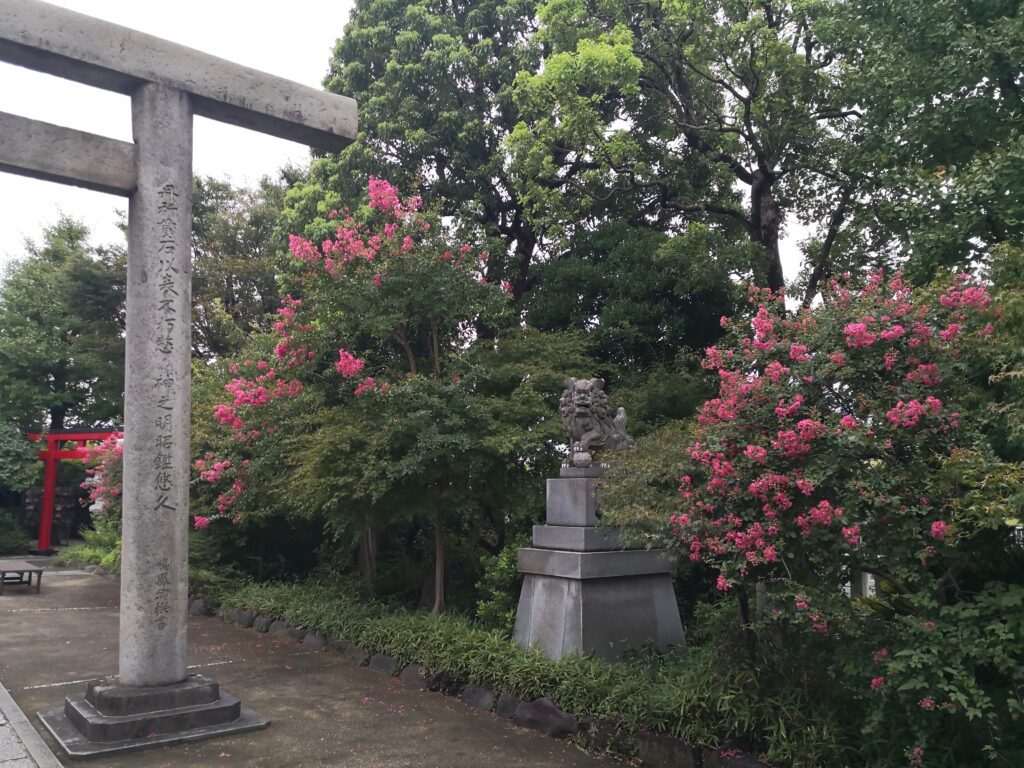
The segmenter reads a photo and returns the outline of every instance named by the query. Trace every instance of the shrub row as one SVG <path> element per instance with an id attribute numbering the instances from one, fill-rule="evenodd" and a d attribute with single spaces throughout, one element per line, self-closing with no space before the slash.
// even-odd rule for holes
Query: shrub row
<path id="1" fill-rule="evenodd" d="M 608 662 L 590 657 L 570 657 L 554 662 L 533 651 L 520 648 L 503 632 L 481 628 L 457 615 L 433 616 L 357 599 L 355 587 L 326 581 L 284 584 L 247 584 L 219 595 L 220 611 L 243 610 L 284 621 L 293 627 L 319 632 L 331 639 L 344 638 L 371 653 L 388 654 L 400 664 L 416 663 L 432 674 L 441 674 L 497 692 L 507 692 L 524 701 L 546 697 L 578 719 L 598 718 L 615 722 L 631 734 L 644 731 L 666 734 L 710 748 L 759 748 L 774 764 L 799 765 L 821 749 L 822 733 L 832 724 L 813 721 L 820 715 L 794 691 L 779 699 L 755 695 L 752 680 L 739 673 L 723 679 L 720 664 L 712 663 L 713 650 L 707 646 L 673 654 L 641 652 L 623 662 Z"/>

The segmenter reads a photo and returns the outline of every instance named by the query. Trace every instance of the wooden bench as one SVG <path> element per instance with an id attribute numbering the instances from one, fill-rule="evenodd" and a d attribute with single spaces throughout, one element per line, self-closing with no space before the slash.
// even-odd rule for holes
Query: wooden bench
<path id="1" fill-rule="evenodd" d="M 37 575 L 36 586 L 36 592 L 40 593 L 43 568 L 21 560 L 0 560 L 0 596 L 4 593 L 5 586 L 9 584 L 31 586 L 33 573 Z"/>

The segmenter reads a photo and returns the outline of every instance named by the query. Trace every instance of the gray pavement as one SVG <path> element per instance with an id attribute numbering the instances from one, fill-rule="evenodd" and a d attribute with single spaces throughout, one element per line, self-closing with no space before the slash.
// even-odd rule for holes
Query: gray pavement
<path id="1" fill-rule="evenodd" d="M 60 763 L 47 745 L 33 728 L 24 714 L 4 687 L 0 684 L 0 768 L 60 768 Z"/>
<path id="2" fill-rule="evenodd" d="M 623 765 L 615 760 L 595 757 L 566 742 L 553 740 L 514 726 L 493 714 L 477 711 L 448 696 L 406 688 L 396 679 L 354 664 L 330 652 L 315 652 L 285 638 L 245 630 L 213 618 L 189 618 L 189 666 L 218 680 L 224 689 L 273 722 L 263 731 L 89 760 L 88 768 L 169 768 L 181 766 L 252 766 L 257 768 L 386 767 L 491 768 L 495 765 L 580 768 Z M 35 713 L 60 706 L 68 693 L 82 693 L 87 681 L 117 673 L 118 587 L 107 580 L 84 572 L 47 568 L 41 594 L 13 587 L 0 600 L 0 683 L 10 694 L 0 699 L 0 768 L 53 768 L 80 763 L 66 757 L 43 729 Z"/>

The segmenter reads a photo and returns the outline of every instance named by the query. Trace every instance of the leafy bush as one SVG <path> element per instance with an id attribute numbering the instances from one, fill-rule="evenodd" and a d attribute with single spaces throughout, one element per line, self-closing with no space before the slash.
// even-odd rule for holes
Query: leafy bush
<path id="1" fill-rule="evenodd" d="M 708 348 L 705 364 L 720 380 L 719 396 L 704 403 L 692 432 L 641 478 L 609 478 L 605 518 L 633 529 L 634 536 L 673 548 L 680 560 L 712 568 L 721 602 L 735 607 L 735 628 L 718 627 L 714 642 L 736 642 L 737 656 L 721 662 L 746 669 L 758 698 L 797 688 L 844 727 L 814 749 L 836 763 L 859 748 L 863 766 L 907 764 L 960 765 L 988 756 L 1012 765 L 1024 755 L 1019 719 L 1024 691 L 1024 644 L 1019 620 L 1024 552 L 1014 541 L 1013 525 L 1024 503 L 1021 465 L 1001 458 L 991 440 L 985 350 L 1000 349 L 999 338 L 1020 331 L 1005 327 L 986 287 L 961 274 L 929 289 L 914 291 L 899 278 L 874 273 L 857 292 L 835 283 L 820 307 L 785 316 L 779 297 L 752 293 L 753 316 L 723 322 L 729 332 L 720 347 Z M 644 497 L 666 486 L 666 471 L 678 473 L 679 491 L 646 504 Z M 848 586 L 866 573 L 873 575 L 878 594 L 863 598 Z M 638 503 L 627 495 L 636 486 Z"/>
<path id="2" fill-rule="evenodd" d="M 100 515 L 93 518 L 94 529 L 82 531 L 82 543 L 73 544 L 59 553 L 55 561 L 61 565 L 76 563 L 85 563 L 99 565 L 113 573 L 118 573 L 120 569 L 121 521 L 119 516 L 111 515 Z"/>
<path id="3" fill-rule="evenodd" d="M 26 552 L 30 543 L 29 536 L 19 524 L 4 510 L 0 509 L 0 555 L 22 554 Z"/>
<path id="4" fill-rule="evenodd" d="M 483 574 L 477 585 L 477 591 L 481 595 L 476 607 L 476 618 L 483 625 L 505 633 L 510 637 L 514 628 L 521 578 L 517 568 L 518 549 L 529 545 L 530 538 L 523 536 L 506 545 L 497 555 L 486 555 L 481 558 L 483 570 Z"/>

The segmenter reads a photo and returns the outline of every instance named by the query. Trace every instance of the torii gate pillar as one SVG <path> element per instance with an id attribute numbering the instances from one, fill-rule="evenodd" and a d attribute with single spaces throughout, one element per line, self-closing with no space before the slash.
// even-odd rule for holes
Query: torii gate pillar
<path id="1" fill-rule="evenodd" d="M 137 187 L 129 199 L 128 252 L 152 254 L 149 259 L 128 260 L 126 316 L 125 435 L 123 458 L 122 586 L 120 612 L 119 683 L 130 686 L 161 686 L 186 680 L 188 569 L 189 444 L 174 436 L 190 434 L 191 281 L 192 113 L 187 93 L 151 82 L 140 87 L 132 97 L 133 136 L 137 150 Z M 131 509 L 145 514 L 126 514 Z"/>
<path id="2" fill-rule="evenodd" d="M 68 696 L 64 707 L 39 714 L 45 724 L 71 756 L 89 756 L 265 727 L 270 722 L 219 690 L 216 681 L 187 673 L 187 562 L 190 396 L 192 120 L 194 113 L 331 150 L 340 150 L 356 137 L 356 103 L 351 99 L 302 86 L 156 38 L 35 0 L 0 0 L 0 59 L 132 96 L 133 144 L 128 144 L 0 112 L 0 169 L 129 197 L 123 512 L 119 666 L 117 678 L 89 684 L 84 696 Z"/>

